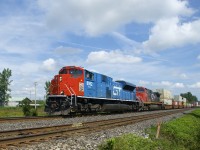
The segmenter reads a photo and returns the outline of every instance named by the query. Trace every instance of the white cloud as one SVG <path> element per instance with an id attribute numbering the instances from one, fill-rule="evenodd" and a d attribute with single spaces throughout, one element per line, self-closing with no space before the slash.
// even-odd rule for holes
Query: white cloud
<path id="1" fill-rule="evenodd" d="M 69 54 L 72 55 L 81 53 L 83 50 L 81 49 L 76 48 L 72 47 L 68 47 L 61 46 L 57 47 L 54 51 L 58 54 L 63 54 L 61 55 L 65 54 Z"/>
<path id="2" fill-rule="evenodd" d="M 44 61 L 43 60 L 42 68 L 47 71 L 52 71 L 56 69 L 56 61 L 54 59 L 50 58 L 48 59 Z"/>
<path id="3" fill-rule="evenodd" d="M 175 83 L 173 86 L 173 87 L 178 88 L 184 88 L 185 87 L 183 83 Z"/>
<path id="4" fill-rule="evenodd" d="M 200 55 L 198 55 L 197 59 L 200 60 Z"/>
<path id="5" fill-rule="evenodd" d="M 151 84 L 149 83 L 151 82 L 147 81 L 140 80 L 139 83 L 139 85 L 146 85 Z"/>
<path id="6" fill-rule="evenodd" d="M 140 62 L 143 60 L 139 57 L 136 57 L 129 55 L 122 54 L 124 53 L 118 50 L 114 50 L 116 51 L 105 52 L 107 51 L 102 51 L 90 52 L 86 61 L 87 63 L 92 64 L 99 64 L 103 63 L 108 64 L 131 64 Z"/>
<path id="7" fill-rule="evenodd" d="M 119 27 L 131 22 L 145 23 L 154 22 L 162 18 L 169 18 L 179 16 L 190 16 L 195 11 L 188 7 L 188 1 L 172 0 L 122 0 L 124 1 L 118 0 L 84 0 L 80 1 L 74 0 L 63 0 L 59 1 L 51 0 L 39 0 L 38 3 L 42 10 L 46 13 L 47 23 L 51 28 L 57 30 L 62 29 L 70 31 L 75 30 L 77 33 L 82 30 L 89 35 L 94 36 L 112 31 Z M 79 31 L 76 29 L 79 28 Z"/>
<path id="8" fill-rule="evenodd" d="M 144 51 L 149 52 L 163 50 L 169 48 L 177 47 L 182 46 L 189 44 L 193 44 L 200 43 L 200 27 L 199 29 L 200 24 L 200 20 L 184 23 L 181 24 L 179 18 L 175 17 L 176 18 L 163 19 L 159 20 L 151 30 L 151 33 L 148 40 L 144 42 L 143 41 Z"/>
<path id="9" fill-rule="evenodd" d="M 160 87 L 165 86 L 172 86 L 173 83 L 168 81 L 163 81 L 159 82 L 152 82 L 152 85 L 155 86 L 162 86 Z"/>
<path id="10" fill-rule="evenodd" d="M 196 82 L 195 84 L 189 85 L 188 86 L 188 87 L 193 88 L 200 88 L 200 82 Z"/>
<path id="11" fill-rule="evenodd" d="M 152 85 L 157 87 L 168 88 L 184 88 L 185 87 L 183 83 L 175 83 L 167 81 L 163 81 L 159 82 L 152 82 Z"/>

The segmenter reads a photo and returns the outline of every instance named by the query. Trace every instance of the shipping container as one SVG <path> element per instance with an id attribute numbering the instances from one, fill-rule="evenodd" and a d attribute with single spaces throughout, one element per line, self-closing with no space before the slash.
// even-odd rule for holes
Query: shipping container
<path id="1" fill-rule="evenodd" d="M 179 95 L 174 95 L 174 100 L 177 101 L 183 101 L 183 97 Z"/>
<path id="2" fill-rule="evenodd" d="M 172 100 L 170 99 L 162 99 L 162 101 L 163 101 L 165 105 L 172 105 Z"/>
<path id="3" fill-rule="evenodd" d="M 173 97 L 172 98 L 172 94 L 169 90 L 163 89 L 156 89 L 157 92 L 160 93 L 160 99 L 172 99 Z"/>
<path id="4" fill-rule="evenodd" d="M 182 101 L 178 101 L 178 107 L 180 108 L 184 108 L 184 102 Z"/>
<path id="5" fill-rule="evenodd" d="M 178 108 L 178 102 L 176 101 L 172 101 L 173 108 Z"/>
<path id="6" fill-rule="evenodd" d="M 183 97 L 183 102 L 185 102 L 186 104 L 187 100 L 187 99 Z"/>
<path id="7" fill-rule="evenodd" d="M 186 103 L 186 107 L 189 108 L 193 107 L 192 106 L 190 103 Z"/>
<path id="8" fill-rule="evenodd" d="M 200 102 L 194 102 L 194 107 L 200 107 Z"/>

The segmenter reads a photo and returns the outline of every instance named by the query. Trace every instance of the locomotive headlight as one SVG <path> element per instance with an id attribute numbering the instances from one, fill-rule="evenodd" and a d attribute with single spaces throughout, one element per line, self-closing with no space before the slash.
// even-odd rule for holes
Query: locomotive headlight
<path id="1" fill-rule="evenodd" d="M 61 90 L 60 95 L 64 95 L 64 91 L 62 91 Z"/>
<path id="2" fill-rule="evenodd" d="M 62 81 L 62 77 L 60 77 L 60 83 Z"/>

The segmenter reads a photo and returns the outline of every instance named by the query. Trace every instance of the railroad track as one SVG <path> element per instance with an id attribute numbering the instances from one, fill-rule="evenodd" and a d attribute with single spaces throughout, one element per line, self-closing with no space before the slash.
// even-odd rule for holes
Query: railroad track
<path id="1" fill-rule="evenodd" d="M 12 122 L 27 121 L 44 120 L 53 119 L 59 118 L 62 118 L 62 116 L 39 116 L 35 117 L 10 117 L 0 118 L 0 123 L 4 123 L 7 122 L 5 123 Z"/>
<path id="2" fill-rule="evenodd" d="M 9 146 L 20 146 L 20 144 L 31 144 L 32 142 L 36 142 L 45 141 L 49 139 L 57 138 L 70 137 L 78 135 L 82 135 L 107 129 L 115 128 L 116 127 L 128 125 L 132 124 L 151 119 L 153 119 L 173 114 L 183 112 L 186 110 L 174 110 L 176 111 L 165 112 L 161 112 L 153 114 L 149 114 L 145 115 L 135 116 L 124 118 L 120 118 L 107 120 L 103 120 L 91 122 L 81 123 L 72 124 L 55 126 L 47 127 L 36 128 L 24 129 L 16 130 L 4 131 L 0 132 L 0 148 L 5 148 Z"/>

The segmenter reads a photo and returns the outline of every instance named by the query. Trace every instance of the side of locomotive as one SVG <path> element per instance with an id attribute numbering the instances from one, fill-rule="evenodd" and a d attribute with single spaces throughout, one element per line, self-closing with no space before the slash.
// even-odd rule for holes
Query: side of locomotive
<path id="1" fill-rule="evenodd" d="M 51 114 L 57 114 L 55 115 L 61 114 L 65 115 L 71 112 L 77 112 L 98 111 L 114 111 L 133 110 L 139 108 L 139 103 L 136 99 L 136 89 L 135 91 L 136 85 L 132 84 L 125 81 L 118 81 L 114 82 L 112 78 L 105 75 L 93 72 L 80 67 L 72 66 L 67 66 L 62 68 L 59 72 L 59 74 L 54 76 L 54 79 L 52 79 L 50 88 L 50 92 L 46 101 L 45 111 Z"/>

